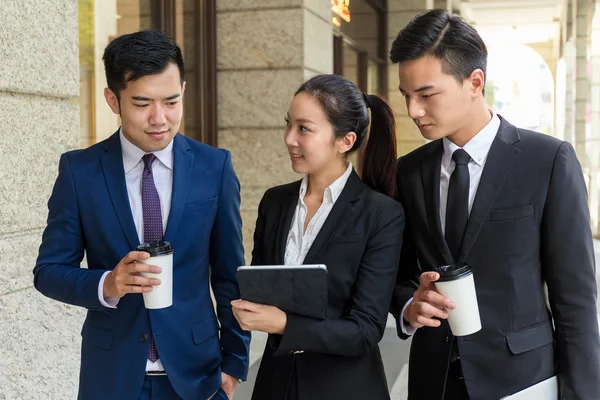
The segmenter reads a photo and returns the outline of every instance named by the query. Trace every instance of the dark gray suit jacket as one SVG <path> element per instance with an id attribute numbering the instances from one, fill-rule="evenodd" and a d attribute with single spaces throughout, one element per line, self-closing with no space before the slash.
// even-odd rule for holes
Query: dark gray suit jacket
<path id="1" fill-rule="evenodd" d="M 460 259 L 472 265 L 483 329 L 472 335 L 454 339 L 446 322 L 437 328 L 421 328 L 415 333 L 411 349 L 409 375 L 409 399 L 442 399 L 452 340 L 457 340 L 466 385 L 471 399 L 498 399 L 558 374 L 561 399 L 596 399 L 600 388 L 600 343 L 596 305 L 595 263 L 587 200 L 587 193 L 580 165 L 571 144 L 538 133 L 516 128 L 501 118 L 501 125 L 489 153 L 466 228 Z M 400 267 L 391 311 L 398 320 L 403 306 L 414 295 L 420 273 L 453 261 L 441 231 L 439 215 L 439 183 L 442 141 L 438 140 L 427 144 L 400 159 L 398 163 L 398 181 L 401 202 L 405 208 L 406 226 Z M 547 284 L 550 309 L 545 303 L 544 284 Z M 398 321 L 398 335 L 406 339 L 400 328 L 402 321 Z"/>

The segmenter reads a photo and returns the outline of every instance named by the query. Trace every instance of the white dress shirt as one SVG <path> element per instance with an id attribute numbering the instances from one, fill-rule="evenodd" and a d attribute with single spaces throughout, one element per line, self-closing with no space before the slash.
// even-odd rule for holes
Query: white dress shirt
<path id="1" fill-rule="evenodd" d="M 462 148 L 468 153 L 471 158 L 468 165 L 470 179 L 468 211 L 470 214 L 477 191 L 485 164 L 492 144 L 497 134 L 500 124 L 500 119 L 496 114 L 491 111 L 492 117 L 488 124 L 479 132 Z M 449 181 L 456 164 L 452 159 L 452 153 L 461 148 L 445 137 L 443 139 L 443 149 L 440 174 L 440 208 L 439 210 L 442 234 L 445 234 L 445 225 L 448 191 Z M 413 335 L 416 329 L 409 324 L 402 324 L 403 332 L 408 335 Z M 401 316 L 403 322 L 405 308 L 412 302 L 412 298 L 404 305 Z"/>
<path id="2" fill-rule="evenodd" d="M 309 222 L 305 232 L 304 226 L 308 210 L 304 200 L 308 187 L 308 177 L 304 176 L 302 180 L 299 192 L 299 199 L 295 211 L 290 230 L 288 235 L 284 260 L 284 265 L 299 265 L 303 264 L 305 258 L 312 245 L 333 207 L 343 190 L 353 169 L 353 165 L 349 162 L 346 171 L 336 180 L 325 189 L 323 200 L 322 204 Z"/>
<path id="3" fill-rule="evenodd" d="M 147 153 L 128 141 L 120 130 L 119 134 L 122 151 L 124 170 L 130 207 L 140 243 L 143 243 L 143 217 L 141 191 L 141 182 L 144 165 L 142 158 Z M 163 228 L 165 233 L 171 205 L 173 174 L 173 139 L 166 148 L 153 153 L 157 157 L 152 165 L 152 169 L 155 186 L 160 200 Z M 119 298 L 104 298 L 103 291 L 105 278 L 110 271 L 106 271 L 101 278 L 98 289 L 98 296 L 102 306 L 110 308 L 116 308 Z M 159 358 L 156 362 L 147 361 L 146 371 L 160 371 L 164 370 Z"/>

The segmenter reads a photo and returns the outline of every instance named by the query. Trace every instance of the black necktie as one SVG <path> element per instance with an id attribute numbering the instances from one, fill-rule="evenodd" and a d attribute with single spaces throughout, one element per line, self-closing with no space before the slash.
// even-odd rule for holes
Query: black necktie
<path id="1" fill-rule="evenodd" d="M 449 182 L 446 212 L 445 237 L 449 248 L 453 256 L 454 262 L 459 262 L 461 247 L 464 234 L 468 219 L 468 208 L 470 179 L 468 165 L 471 158 L 467 152 L 463 149 L 458 149 L 451 155 L 456 165 Z"/>

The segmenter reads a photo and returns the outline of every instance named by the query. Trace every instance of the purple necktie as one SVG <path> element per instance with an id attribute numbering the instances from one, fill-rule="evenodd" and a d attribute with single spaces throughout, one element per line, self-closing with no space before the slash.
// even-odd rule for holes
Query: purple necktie
<path id="1" fill-rule="evenodd" d="M 141 189 L 142 199 L 143 222 L 144 234 L 144 242 L 154 242 L 163 240 L 163 234 L 162 217 L 159 197 L 155 186 L 152 169 L 152 164 L 157 157 L 153 154 L 147 154 L 143 156 L 144 166 Z M 150 345 L 148 357 L 150 361 L 155 362 L 159 357 L 153 336 L 151 332 L 150 337 Z"/>

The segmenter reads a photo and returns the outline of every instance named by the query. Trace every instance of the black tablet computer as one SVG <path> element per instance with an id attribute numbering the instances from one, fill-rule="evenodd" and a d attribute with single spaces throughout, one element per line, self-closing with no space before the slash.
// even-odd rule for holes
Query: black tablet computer
<path id="1" fill-rule="evenodd" d="M 275 306 L 286 312 L 318 319 L 325 319 L 328 300 L 328 274 L 326 265 L 301 265 L 293 266 L 272 265 L 268 266 L 244 266 L 238 267 L 237 273 L 241 295 L 241 299 L 257 303 Z"/>

